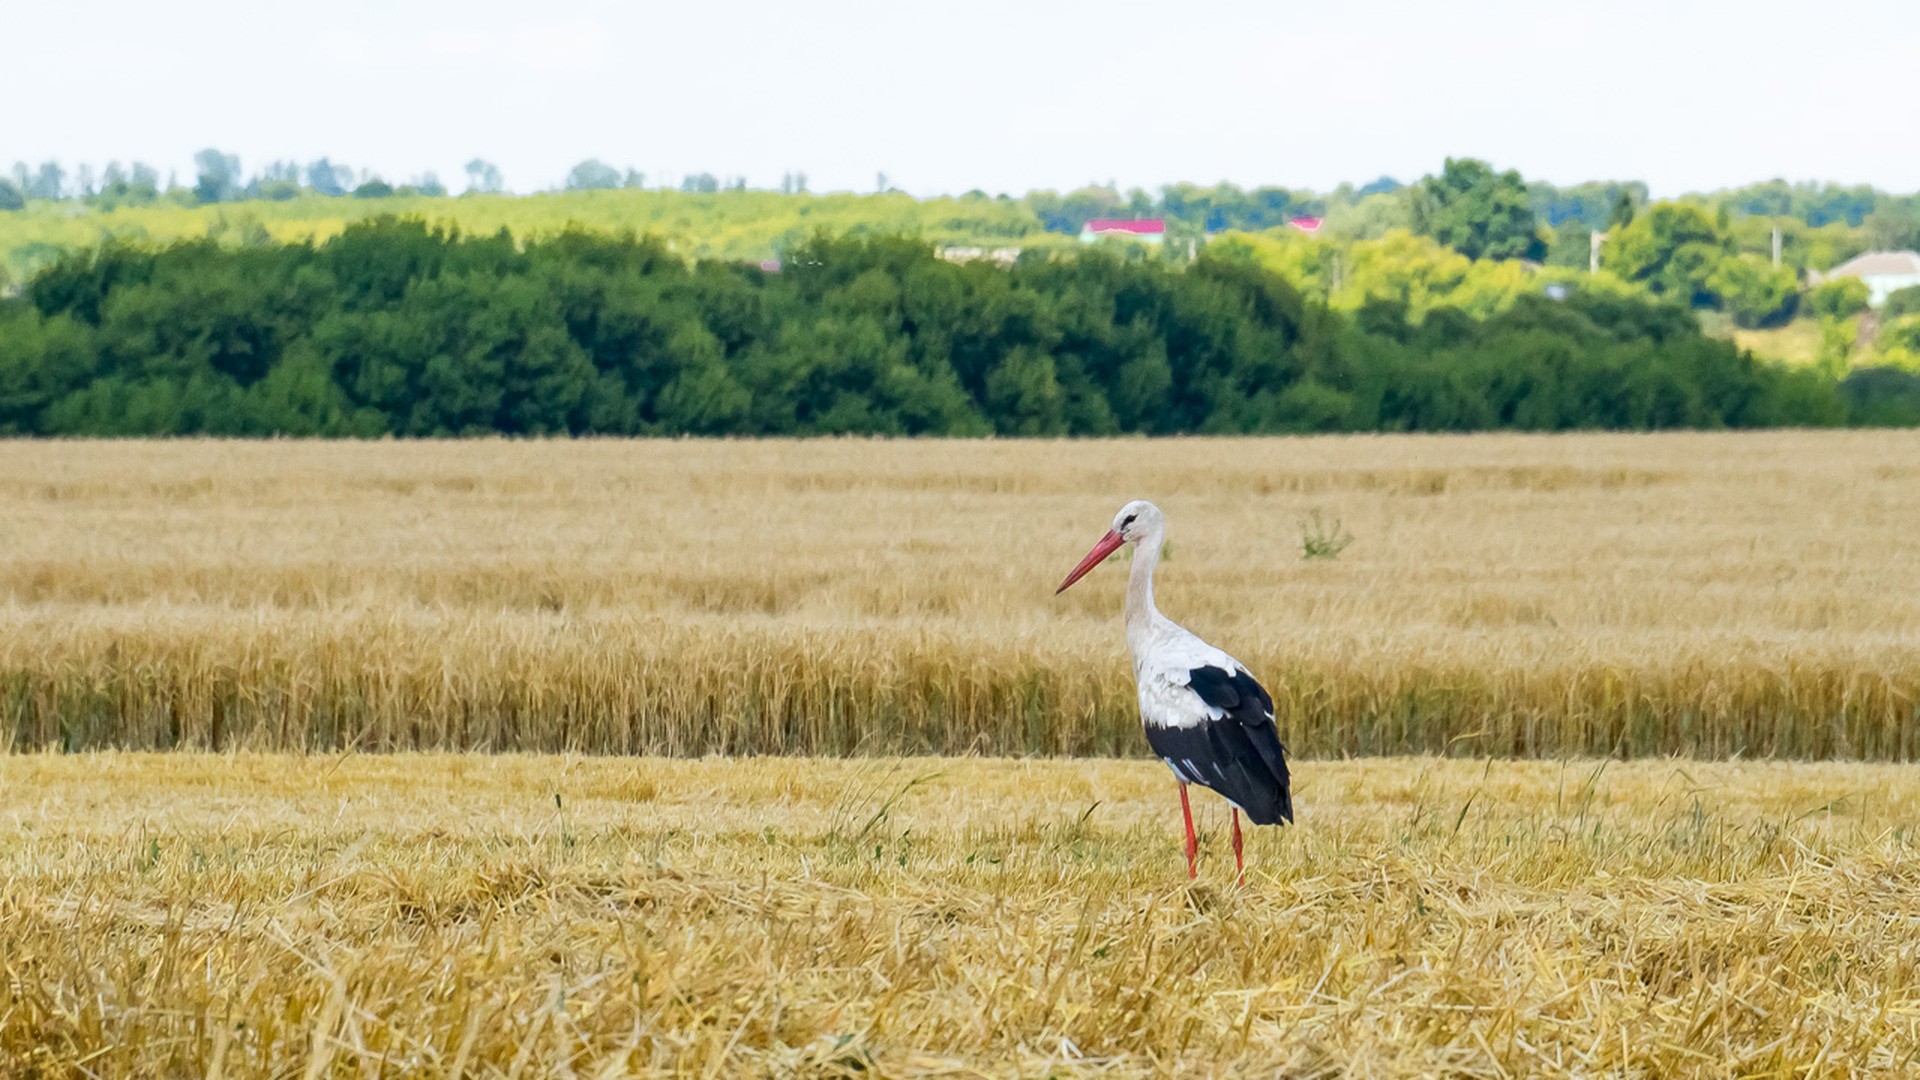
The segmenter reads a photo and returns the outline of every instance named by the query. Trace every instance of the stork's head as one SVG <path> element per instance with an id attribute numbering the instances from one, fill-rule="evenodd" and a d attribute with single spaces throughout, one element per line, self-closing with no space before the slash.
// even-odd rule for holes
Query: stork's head
<path id="1" fill-rule="evenodd" d="M 1135 500 L 1122 507 L 1114 517 L 1110 531 L 1098 541 L 1085 557 L 1068 575 L 1056 590 L 1056 595 L 1076 582 L 1125 543 L 1135 543 L 1164 527 L 1164 516 L 1157 506 L 1145 500 Z"/>

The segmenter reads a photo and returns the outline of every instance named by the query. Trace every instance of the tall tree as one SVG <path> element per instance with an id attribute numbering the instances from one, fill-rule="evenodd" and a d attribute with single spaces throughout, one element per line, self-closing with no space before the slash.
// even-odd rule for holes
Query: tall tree
<path id="1" fill-rule="evenodd" d="M 1447 159 L 1440 174 L 1423 177 L 1414 201 L 1414 219 L 1416 230 L 1474 259 L 1543 258 L 1546 247 L 1523 179 L 1517 171 L 1495 172 L 1491 165 L 1477 159 Z"/>
<path id="2" fill-rule="evenodd" d="M 1864 224 L 1869 248 L 1876 250 L 1897 250 L 1910 249 L 1920 245 L 1920 218 L 1911 211 L 1896 210 L 1890 207 L 1875 212 L 1865 218 Z"/>
<path id="3" fill-rule="evenodd" d="M 301 168 L 295 161 L 272 161 L 260 171 L 248 189 L 248 197 L 279 201 L 289 200 L 301 194 L 300 185 Z"/>
<path id="4" fill-rule="evenodd" d="M 58 200 L 64 196 L 66 172 L 57 162 L 50 160 L 41 164 L 36 172 L 32 174 L 23 185 L 29 198 L 48 200 Z M 21 168 L 17 170 L 17 175 L 25 170 Z"/>
<path id="5" fill-rule="evenodd" d="M 1728 254 L 1728 245 L 1713 216 L 1702 207 L 1689 203 L 1664 202 L 1655 204 L 1626 224 L 1611 231 L 1603 252 L 1603 265 L 1621 278 L 1644 284 L 1652 293 L 1693 305 L 1713 302 L 1708 281 Z"/>
<path id="6" fill-rule="evenodd" d="M 578 163 L 568 174 L 565 183 L 566 190 L 594 190 L 613 189 L 621 186 L 624 178 L 620 171 L 595 157 Z"/>
<path id="7" fill-rule="evenodd" d="M 477 157 L 466 164 L 465 171 L 468 178 L 468 189 L 470 193 L 492 194 L 500 192 L 503 188 L 502 172 L 492 163 Z"/>
<path id="8" fill-rule="evenodd" d="M 1607 229 L 1624 227 L 1632 223 L 1637 213 L 1637 205 L 1630 193 L 1623 191 L 1615 201 L 1607 223 Z"/>
<path id="9" fill-rule="evenodd" d="M 237 197 L 241 190 L 241 165 L 238 157 L 209 147 L 193 155 L 197 171 L 197 179 L 194 189 L 195 198 L 203 204 L 229 201 Z"/>
<path id="10" fill-rule="evenodd" d="M 447 187 L 440 181 L 436 171 L 429 170 L 417 177 L 409 186 L 418 194 L 430 197 L 445 197 L 448 193 Z"/>
<path id="11" fill-rule="evenodd" d="M 1705 280 L 1706 288 L 1713 293 L 1721 308 L 1729 314 L 1737 325 L 1750 328 L 1778 323 L 1790 315 L 1797 299 L 1797 276 L 1792 269 L 1784 267 L 1775 268 L 1764 258 L 1748 253 L 1723 258 Z"/>
<path id="12" fill-rule="evenodd" d="M 1362 198 L 1378 194 L 1391 194 L 1399 191 L 1404 186 L 1396 179 L 1389 176 L 1383 175 L 1357 189 L 1356 196 Z"/>
<path id="13" fill-rule="evenodd" d="M 307 186 L 317 194 L 333 197 L 344 196 L 354 184 L 353 170 L 343 165 L 336 165 L 325 157 L 311 163 L 306 170 Z"/>

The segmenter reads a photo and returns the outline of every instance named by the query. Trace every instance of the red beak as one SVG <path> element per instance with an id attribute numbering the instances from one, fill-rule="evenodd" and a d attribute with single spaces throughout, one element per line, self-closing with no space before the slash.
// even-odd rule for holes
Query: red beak
<path id="1" fill-rule="evenodd" d="M 1125 538 L 1119 533 L 1111 530 L 1098 541 L 1085 557 L 1066 577 L 1056 590 L 1056 596 L 1081 578 L 1125 543 Z"/>

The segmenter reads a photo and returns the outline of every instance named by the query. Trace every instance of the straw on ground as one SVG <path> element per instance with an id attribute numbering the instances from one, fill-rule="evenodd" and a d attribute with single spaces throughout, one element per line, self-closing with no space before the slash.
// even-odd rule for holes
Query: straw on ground
<path id="1" fill-rule="evenodd" d="M 1248 887 L 1233 890 L 1223 805 L 1209 795 L 1197 807 L 1206 839 L 1200 884 L 1186 886 L 1172 781 L 1157 763 L 1106 761 L 756 759 L 681 761 L 500 755 L 297 757 L 107 754 L 0 757 L 0 1073 L 11 1075 L 873 1075 L 1072 1075 L 1895 1076 L 1920 1068 L 1920 777 L 1896 765 L 1400 760 L 1310 763 L 1299 770 L 1300 827 L 1254 832 Z"/>

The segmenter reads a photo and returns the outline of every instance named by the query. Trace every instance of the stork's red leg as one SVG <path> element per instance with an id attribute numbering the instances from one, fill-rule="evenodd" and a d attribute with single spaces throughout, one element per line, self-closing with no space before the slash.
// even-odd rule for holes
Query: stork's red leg
<path id="1" fill-rule="evenodd" d="M 1232 812 L 1232 842 L 1236 859 L 1237 881 L 1238 885 L 1244 885 L 1244 870 L 1243 841 L 1238 814 L 1238 810 L 1236 806 Z"/>
<path id="2" fill-rule="evenodd" d="M 1192 819 L 1186 783 L 1181 782 L 1179 788 L 1185 825 L 1185 852 L 1188 864 L 1190 880 L 1197 877 L 1197 839 Z"/>

